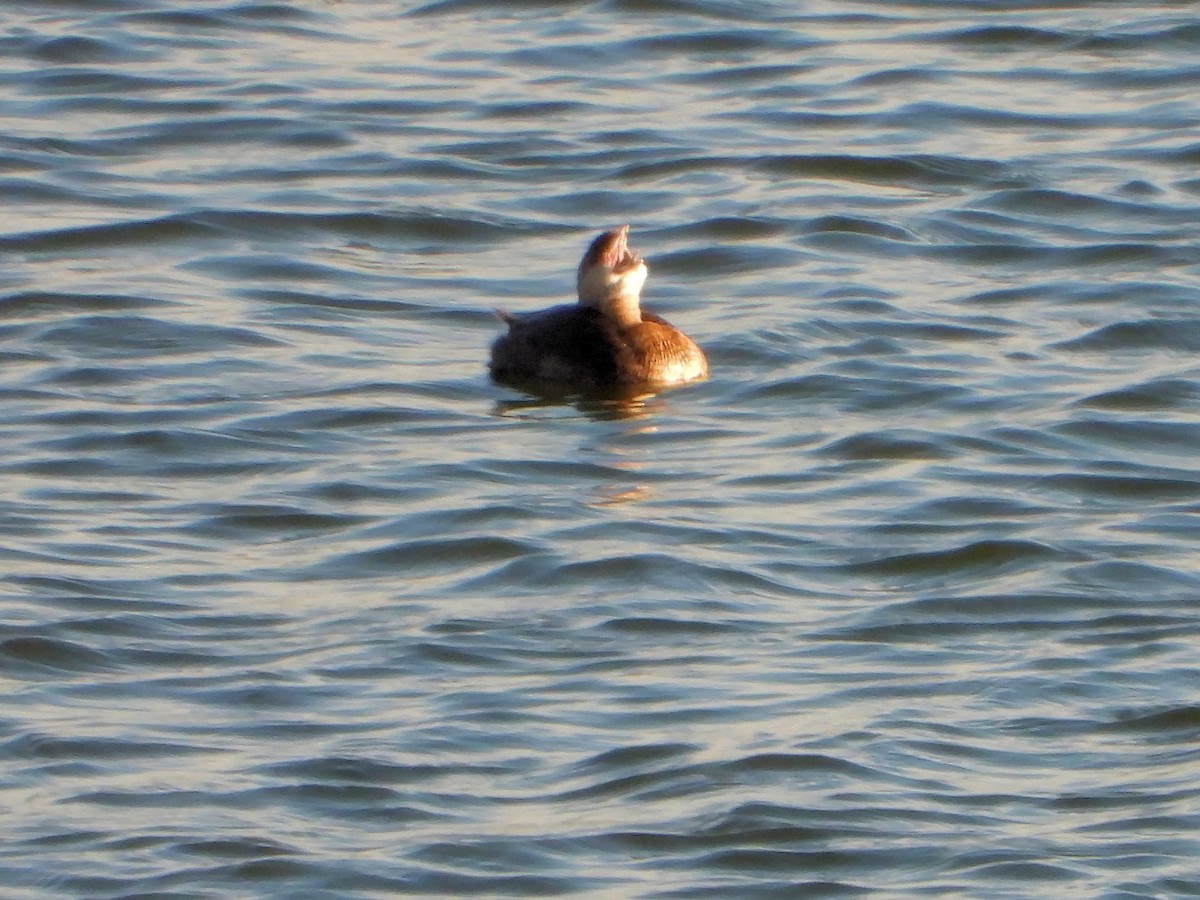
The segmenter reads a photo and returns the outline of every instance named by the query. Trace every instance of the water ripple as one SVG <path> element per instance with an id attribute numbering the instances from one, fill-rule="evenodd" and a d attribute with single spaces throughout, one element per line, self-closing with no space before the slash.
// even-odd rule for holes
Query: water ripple
<path id="1" fill-rule="evenodd" d="M 7 896 L 503 894 L 655 897 L 1088 894 L 1163 896 L 1196 892 L 1195 681 L 1198 343 L 1195 23 L 1168 7 L 864 2 L 852 8 L 678 0 L 306 4 L 242 0 L 196 9 L 121 0 L 6 9 L 0 297 L 5 442 L 0 667 L 10 684 L 0 716 L 0 754 L 7 760 L 0 872 Z M 578 256 L 597 229 L 626 222 L 650 267 L 646 304 L 697 338 L 713 364 L 709 381 L 657 395 L 590 398 L 519 391 L 487 380 L 495 307 L 524 311 L 571 300 Z"/>

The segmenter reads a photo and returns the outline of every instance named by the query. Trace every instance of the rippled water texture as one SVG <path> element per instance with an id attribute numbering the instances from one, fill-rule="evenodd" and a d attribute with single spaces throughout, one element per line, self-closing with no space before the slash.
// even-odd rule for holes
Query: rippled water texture
<path id="1" fill-rule="evenodd" d="M 161 0 L 15 0 L 0 12 L 0 343 L 4 489 L 0 497 L 0 880 L 5 898 L 511 896 L 790 898 L 799 896 L 1200 897 L 1200 473 L 1200 24 L 1195 3 L 681 0 L 196 3 Z M 652 269 L 645 300 L 707 349 L 708 382 L 624 403 L 529 395 L 488 382 L 484 365 L 499 306 L 519 312 L 569 300 L 577 257 L 596 230 L 625 222 Z"/>

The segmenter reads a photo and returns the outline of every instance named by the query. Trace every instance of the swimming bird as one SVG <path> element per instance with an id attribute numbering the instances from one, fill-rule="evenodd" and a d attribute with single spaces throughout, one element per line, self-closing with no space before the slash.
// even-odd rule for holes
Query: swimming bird
<path id="1" fill-rule="evenodd" d="M 497 311 L 509 329 L 492 344 L 490 363 L 491 377 L 501 381 L 534 382 L 586 391 L 635 386 L 672 386 L 704 378 L 708 372 L 707 357 L 694 341 L 662 318 L 641 308 L 640 295 L 649 270 L 644 260 L 628 248 L 628 224 L 596 236 L 584 254 L 577 271 L 577 302 L 519 315 Z"/>

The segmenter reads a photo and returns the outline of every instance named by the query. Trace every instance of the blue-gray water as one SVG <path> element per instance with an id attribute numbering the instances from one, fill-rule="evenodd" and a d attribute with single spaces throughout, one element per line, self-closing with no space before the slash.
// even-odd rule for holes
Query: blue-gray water
<path id="1" fill-rule="evenodd" d="M 0 9 L 0 529 L 0 880 L 5 898 L 513 896 L 644 897 L 1179 897 L 1200 895 L 1200 42 L 1195 3 L 688 0 L 174 3 L 163 0 L 27 0 Z M 652 268 L 645 299 L 707 348 L 711 380 L 624 406 L 539 399 L 488 383 L 484 365 L 498 305 L 520 312 L 570 299 L 576 259 L 594 232 L 625 221 Z"/>

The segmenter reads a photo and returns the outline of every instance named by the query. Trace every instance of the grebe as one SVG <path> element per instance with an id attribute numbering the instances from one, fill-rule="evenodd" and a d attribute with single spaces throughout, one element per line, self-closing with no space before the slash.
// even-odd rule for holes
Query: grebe
<path id="1" fill-rule="evenodd" d="M 537 381 L 584 390 L 599 390 L 637 385 L 656 386 L 677 385 L 707 377 L 707 359 L 698 346 L 688 337 L 660 317 L 640 309 L 640 292 L 649 272 L 643 259 L 628 249 L 628 224 L 595 237 L 584 256 L 577 271 L 578 302 L 523 315 L 499 314 L 510 328 L 491 347 L 490 373 L 497 380 Z"/>

